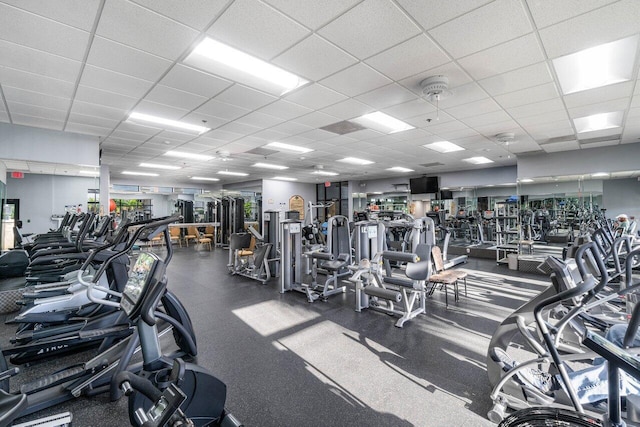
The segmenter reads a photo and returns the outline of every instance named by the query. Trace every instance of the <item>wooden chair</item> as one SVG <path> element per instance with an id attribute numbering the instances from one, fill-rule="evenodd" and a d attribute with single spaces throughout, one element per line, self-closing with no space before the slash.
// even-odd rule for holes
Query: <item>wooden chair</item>
<path id="1" fill-rule="evenodd" d="M 185 236 L 184 235 L 184 240 L 186 244 L 187 247 L 189 247 L 189 242 L 190 240 L 194 240 L 194 242 L 198 243 L 198 239 L 200 238 L 200 234 L 195 226 L 191 226 L 187 227 L 187 232 Z"/>
<path id="2" fill-rule="evenodd" d="M 182 240 L 181 236 L 181 232 L 180 228 L 176 227 L 171 227 L 170 225 L 169 229 L 171 242 L 177 241 L 178 242 L 180 247 L 182 247 L 182 243 L 181 245 Z"/>
<path id="3" fill-rule="evenodd" d="M 203 235 L 204 237 L 213 239 L 214 237 L 214 227 L 209 225 L 205 227 L 205 231 Z"/>
<path id="4" fill-rule="evenodd" d="M 437 285 L 440 285 L 441 290 L 444 286 L 446 306 L 448 309 L 448 296 L 447 285 L 452 285 L 454 289 L 454 297 L 456 302 L 459 301 L 459 295 L 458 282 L 462 279 L 464 280 L 465 296 L 467 296 L 467 290 L 466 281 L 467 273 L 459 270 L 445 270 L 441 249 L 435 245 L 432 249 L 432 258 L 435 268 L 435 274 L 431 274 L 429 277 L 427 286 L 432 283 L 432 286 L 428 293 L 428 297 L 432 295 Z"/>
<path id="5" fill-rule="evenodd" d="M 204 235 L 200 235 L 197 240 L 198 245 L 199 244 L 202 244 L 203 246 L 207 246 L 209 251 L 211 251 L 212 247 L 212 239 L 207 237 L 204 237 Z"/>

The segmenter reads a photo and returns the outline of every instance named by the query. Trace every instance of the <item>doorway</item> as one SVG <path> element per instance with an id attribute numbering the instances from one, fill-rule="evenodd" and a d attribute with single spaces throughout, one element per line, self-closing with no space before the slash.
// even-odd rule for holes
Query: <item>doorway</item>
<path id="1" fill-rule="evenodd" d="M 1 250 L 8 250 L 15 247 L 15 240 L 13 228 L 18 222 L 20 217 L 20 203 L 19 199 L 6 199 L 3 204 L 1 209 L 2 227 L 2 235 Z"/>

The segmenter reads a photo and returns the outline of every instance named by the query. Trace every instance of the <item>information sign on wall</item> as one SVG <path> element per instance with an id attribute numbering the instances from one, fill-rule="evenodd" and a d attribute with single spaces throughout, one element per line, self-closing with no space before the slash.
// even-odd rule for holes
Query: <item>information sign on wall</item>
<path id="1" fill-rule="evenodd" d="M 289 210 L 291 211 L 295 211 L 299 212 L 300 218 L 302 221 L 304 218 L 304 212 L 305 214 L 304 205 L 304 200 L 301 196 L 297 195 L 293 195 L 289 200 Z"/>

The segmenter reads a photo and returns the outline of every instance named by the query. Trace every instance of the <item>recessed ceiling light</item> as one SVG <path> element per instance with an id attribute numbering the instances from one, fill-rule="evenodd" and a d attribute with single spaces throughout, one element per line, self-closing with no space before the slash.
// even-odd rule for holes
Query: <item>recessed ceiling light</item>
<path id="1" fill-rule="evenodd" d="M 336 172 L 335 172 L 320 170 L 315 170 L 317 171 L 313 171 L 312 174 L 324 176 L 337 176 L 340 174 Z"/>
<path id="2" fill-rule="evenodd" d="M 128 121 L 141 121 L 175 128 L 183 130 L 187 130 L 201 134 L 210 130 L 210 128 L 205 127 L 182 122 L 145 114 L 133 112 L 128 116 Z"/>
<path id="3" fill-rule="evenodd" d="M 263 163 L 259 162 L 252 165 L 252 167 L 255 167 L 268 169 L 283 170 L 288 169 L 288 166 L 278 165 L 277 164 Z"/>
<path id="4" fill-rule="evenodd" d="M 279 176 L 273 177 L 274 180 L 293 181 L 297 181 L 297 178 L 289 177 Z"/>
<path id="5" fill-rule="evenodd" d="M 314 150 L 309 148 L 296 146 L 295 145 L 287 144 L 279 142 L 272 142 L 268 144 L 267 143 L 266 147 L 277 148 L 284 150 L 286 150 L 301 153 L 306 153 L 314 151 Z"/>
<path id="6" fill-rule="evenodd" d="M 341 162 L 356 165 L 369 165 L 375 163 L 372 161 L 370 161 L 362 159 L 351 157 L 347 157 L 339 160 L 337 161 Z"/>
<path id="7" fill-rule="evenodd" d="M 609 173 L 603 172 L 599 172 L 591 174 L 592 177 L 605 177 L 609 176 Z"/>
<path id="8" fill-rule="evenodd" d="M 386 170 L 390 171 L 401 172 L 405 173 L 408 172 L 413 172 L 414 170 L 412 169 L 401 167 L 396 166 L 396 167 L 387 168 Z"/>
<path id="9" fill-rule="evenodd" d="M 214 159 L 214 156 L 192 153 L 176 151 L 167 151 L 164 155 L 166 156 L 184 158 L 195 160 L 199 160 L 206 161 L 213 159 Z"/>
<path id="10" fill-rule="evenodd" d="M 219 179 L 218 178 L 206 177 L 199 177 L 195 176 L 190 178 L 193 180 L 197 180 L 210 181 L 219 181 Z"/>
<path id="11" fill-rule="evenodd" d="M 621 126 L 624 112 L 622 110 L 617 112 L 602 113 L 573 119 L 577 133 L 581 133 L 614 128 Z"/>
<path id="12" fill-rule="evenodd" d="M 534 182 L 534 180 L 529 178 L 525 178 L 520 180 L 521 183 L 529 183 Z"/>
<path id="13" fill-rule="evenodd" d="M 412 129 L 416 128 L 404 122 L 379 111 L 367 114 L 350 121 L 358 123 L 369 128 L 390 134 Z"/>
<path id="14" fill-rule="evenodd" d="M 482 164 L 493 163 L 493 160 L 491 160 L 487 158 L 482 156 L 477 156 L 479 157 L 475 157 L 464 159 L 462 160 L 464 161 L 473 164 Z"/>
<path id="15" fill-rule="evenodd" d="M 439 141 L 432 143 L 423 145 L 423 147 L 442 153 L 446 153 L 466 150 L 462 147 L 448 141 Z"/>
<path id="16" fill-rule="evenodd" d="M 80 170 L 79 173 L 84 175 L 99 176 L 100 174 L 100 172 L 98 171 L 84 170 Z"/>
<path id="17" fill-rule="evenodd" d="M 142 172 L 132 171 L 123 171 L 122 174 L 127 175 L 149 176 L 159 176 L 159 174 L 155 173 Z"/>
<path id="18" fill-rule="evenodd" d="M 638 35 L 603 44 L 552 60 L 564 95 L 626 81 L 632 78 L 638 41 Z"/>
<path id="19" fill-rule="evenodd" d="M 207 37 L 201 42 L 196 47 L 185 59 L 185 63 L 232 80 L 274 93 L 281 95 L 307 83 L 308 81 L 285 70 L 220 42 Z"/>
<path id="20" fill-rule="evenodd" d="M 153 168 L 171 170 L 177 170 L 182 168 L 178 166 L 177 166 L 148 163 L 140 163 L 139 165 L 140 167 Z"/>
<path id="21" fill-rule="evenodd" d="M 223 171 L 219 171 L 218 174 L 234 176 L 247 176 L 250 174 L 241 172 Z"/>

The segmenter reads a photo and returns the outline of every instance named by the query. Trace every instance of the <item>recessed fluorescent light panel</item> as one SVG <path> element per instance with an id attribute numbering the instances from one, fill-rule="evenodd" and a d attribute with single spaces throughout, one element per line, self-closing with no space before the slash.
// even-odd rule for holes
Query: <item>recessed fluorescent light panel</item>
<path id="1" fill-rule="evenodd" d="M 210 130 L 210 128 L 205 127 L 159 117 L 135 112 L 130 114 L 127 121 L 133 122 L 138 121 L 160 125 L 163 127 L 167 127 L 194 132 L 201 134 Z"/>
<path id="2" fill-rule="evenodd" d="M 620 127 L 622 124 L 623 114 L 622 110 L 617 112 L 604 113 L 573 119 L 577 133 L 589 132 L 613 128 Z"/>
<path id="3" fill-rule="evenodd" d="M 324 176 L 337 176 L 340 174 L 336 172 L 335 172 L 320 170 L 315 170 L 317 171 L 313 171 L 312 174 Z"/>
<path id="4" fill-rule="evenodd" d="M 395 133 L 412 129 L 415 127 L 379 111 L 371 113 L 367 114 L 352 120 L 351 121 L 375 130 L 389 134 Z"/>
<path id="5" fill-rule="evenodd" d="M 268 144 L 267 143 L 266 147 L 275 148 L 283 150 L 295 152 L 300 153 L 306 153 L 314 151 L 314 150 L 309 148 L 292 145 L 279 142 L 272 142 Z"/>
<path id="6" fill-rule="evenodd" d="M 414 170 L 408 168 L 400 167 L 393 167 L 385 169 L 389 171 L 390 171 L 406 173 L 409 172 L 413 172 Z"/>
<path id="7" fill-rule="evenodd" d="M 446 153 L 465 150 L 464 148 L 457 145 L 448 141 L 439 141 L 432 143 L 423 145 L 423 147 L 442 153 Z"/>
<path id="8" fill-rule="evenodd" d="M 274 180 L 293 181 L 297 181 L 297 178 L 289 177 L 279 176 L 273 177 Z"/>
<path id="9" fill-rule="evenodd" d="M 638 35 L 600 45 L 552 60 L 564 95 L 595 88 L 630 80 L 632 76 L 638 42 Z"/>
<path id="10" fill-rule="evenodd" d="M 219 171 L 218 174 L 233 176 L 247 176 L 250 174 L 241 172 L 223 171 Z"/>
<path id="11" fill-rule="evenodd" d="M 156 177 L 160 175 L 156 173 L 141 172 L 133 171 L 123 171 L 122 174 L 127 175 L 147 176 L 152 176 Z"/>
<path id="12" fill-rule="evenodd" d="M 475 157 L 464 159 L 462 160 L 469 163 L 479 165 L 477 164 L 482 164 L 493 163 L 493 161 L 485 157 L 481 156 L 477 157 Z"/>
<path id="13" fill-rule="evenodd" d="M 184 158 L 193 160 L 197 160 L 206 161 L 214 159 L 214 156 L 205 155 L 185 152 L 175 151 L 168 151 L 163 155 L 173 157 Z"/>
<path id="14" fill-rule="evenodd" d="M 265 163 L 258 162 L 251 166 L 253 167 L 269 169 L 282 170 L 288 169 L 288 167 L 287 166 Z"/>
<path id="15" fill-rule="evenodd" d="M 79 173 L 84 175 L 99 176 L 100 174 L 100 172 L 98 171 L 84 170 L 80 170 Z"/>
<path id="16" fill-rule="evenodd" d="M 348 157 L 338 160 L 340 162 L 346 163 L 354 165 L 369 165 L 374 163 L 374 162 L 362 159 L 351 157 Z"/>
<path id="17" fill-rule="evenodd" d="M 210 38 L 206 38 L 185 58 L 184 63 L 214 74 L 263 90 L 276 95 L 281 95 L 308 83 L 308 81 L 276 66 Z"/>
<path id="18" fill-rule="evenodd" d="M 178 166 L 176 166 L 159 164 L 149 163 L 140 163 L 139 165 L 140 167 L 151 168 L 161 169 L 170 170 L 177 170 L 182 168 Z"/>
<path id="19" fill-rule="evenodd" d="M 199 177 L 195 176 L 190 178 L 193 180 L 211 181 L 219 181 L 219 179 L 218 178 L 206 177 Z"/>

